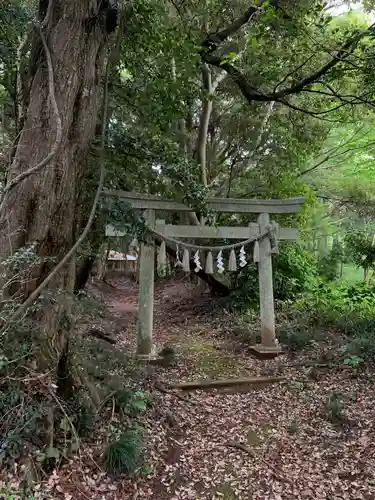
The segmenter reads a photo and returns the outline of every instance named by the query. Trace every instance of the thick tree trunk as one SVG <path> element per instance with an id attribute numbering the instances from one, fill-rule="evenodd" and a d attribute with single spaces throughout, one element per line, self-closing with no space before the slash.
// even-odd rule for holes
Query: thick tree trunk
<path id="1" fill-rule="evenodd" d="M 35 244 L 39 262 L 32 270 L 33 280 L 25 284 L 17 283 L 19 299 L 23 300 L 31 293 L 72 246 L 76 236 L 76 202 L 81 189 L 89 146 L 94 135 L 97 116 L 100 104 L 106 42 L 108 38 L 103 15 L 97 16 L 99 0 L 50 0 L 48 22 L 42 27 L 51 57 L 54 73 L 55 97 L 62 124 L 62 141 L 54 158 L 38 172 L 26 178 L 8 192 L 3 202 L 0 217 L 0 261 L 5 260 L 18 249 Z M 36 32 L 31 51 L 31 69 L 27 110 L 14 157 L 9 170 L 9 178 L 14 178 L 40 162 L 49 155 L 54 146 L 57 129 L 56 117 L 52 105 L 53 98 L 49 93 L 49 74 L 40 34 Z M 72 261 L 64 270 L 57 274 L 49 285 L 49 293 L 59 293 L 58 299 L 43 307 L 38 324 L 40 331 L 38 360 L 40 367 L 55 369 L 65 354 L 67 343 L 67 328 L 65 320 L 68 316 L 74 284 L 75 266 Z M 40 16 L 45 17 L 48 3 L 40 0 Z M 3 295 L 10 291 L 4 289 L 4 279 L 8 277 L 1 277 Z"/>

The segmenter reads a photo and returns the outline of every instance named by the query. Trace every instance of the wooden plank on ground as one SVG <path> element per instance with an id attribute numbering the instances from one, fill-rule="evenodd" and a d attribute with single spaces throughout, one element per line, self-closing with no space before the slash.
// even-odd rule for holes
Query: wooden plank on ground
<path id="1" fill-rule="evenodd" d="M 206 380 L 200 381 L 171 384 L 168 387 L 172 389 L 189 390 L 212 388 L 230 387 L 233 386 L 240 386 L 262 384 L 268 384 L 280 382 L 286 380 L 285 377 L 277 376 L 272 377 L 253 377 L 237 379 L 215 380 L 217 381 L 210 380 Z"/>

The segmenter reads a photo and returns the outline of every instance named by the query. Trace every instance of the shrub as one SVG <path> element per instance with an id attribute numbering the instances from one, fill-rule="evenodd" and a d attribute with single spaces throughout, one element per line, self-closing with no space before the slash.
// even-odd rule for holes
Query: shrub
<path id="1" fill-rule="evenodd" d="M 278 338 L 281 343 L 288 347 L 289 350 L 295 352 L 303 349 L 311 345 L 311 337 L 309 336 L 309 332 L 305 331 L 301 329 L 294 330 L 292 326 L 291 328 L 286 328 L 280 330 Z"/>
<path id="2" fill-rule="evenodd" d="M 352 355 L 368 361 L 375 361 L 375 286 L 369 286 L 364 282 L 360 282 L 353 285 L 344 284 L 340 286 L 336 286 L 320 283 L 312 289 L 311 293 L 302 298 L 293 305 L 292 309 L 297 322 L 301 322 L 303 316 L 302 328 L 306 328 L 306 321 L 310 327 L 322 325 L 336 328 L 344 333 L 349 340 L 345 352 L 345 357 Z M 303 345 L 304 341 L 301 337 L 297 342 L 292 335 L 291 343 Z M 299 331 L 297 327 L 295 334 Z"/>
<path id="3" fill-rule="evenodd" d="M 340 269 L 340 264 L 344 259 L 344 249 L 342 244 L 338 240 L 334 240 L 332 247 L 332 249 L 323 255 L 320 256 L 318 260 L 318 273 L 321 278 L 327 282 L 331 282 L 335 280 L 339 277 Z"/>
<path id="4" fill-rule="evenodd" d="M 31 494 L 26 493 L 23 489 L 21 490 L 16 490 L 12 488 L 8 487 L 4 490 L 0 488 L 0 500 L 36 500 L 41 498 L 42 497 L 37 497 Z M 47 500 L 47 498 L 52 498 L 48 496 L 49 497 L 43 497 L 44 500 Z"/>
<path id="5" fill-rule="evenodd" d="M 279 329 L 278 340 L 292 352 L 296 352 L 313 346 L 319 337 L 317 329 L 313 327 L 309 322 L 309 318 L 297 313 L 293 317 L 287 324 Z"/>
<path id="6" fill-rule="evenodd" d="M 343 284 L 339 286 L 320 282 L 312 288 L 311 292 L 295 303 L 295 309 L 302 311 L 307 311 L 318 320 L 320 320 L 324 323 L 339 325 L 340 321 L 345 326 L 350 318 L 355 318 L 356 323 L 361 318 L 363 319 L 372 317 L 375 310 L 375 287 L 369 287 L 365 282 L 360 282 L 353 285 Z"/>
<path id="7" fill-rule="evenodd" d="M 364 359 L 358 356 L 350 354 L 344 360 L 344 365 L 348 366 L 354 369 L 359 369 L 364 361 Z"/>
<path id="8" fill-rule="evenodd" d="M 274 276 L 275 298 L 279 300 L 295 299 L 298 295 L 307 290 L 312 284 L 317 273 L 317 264 L 315 256 L 297 244 L 288 244 L 280 248 L 280 253 L 275 259 L 275 272 Z"/>
<path id="9" fill-rule="evenodd" d="M 364 282 L 360 282 L 342 289 L 343 295 L 346 301 L 346 302 L 354 304 L 355 303 L 359 303 L 363 306 L 375 307 L 375 287 L 371 286 Z"/>
<path id="10" fill-rule="evenodd" d="M 350 261 L 354 263 L 357 267 L 361 267 L 365 270 L 374 269 L 375 261 L 375 247 L 373 244 L 373 234 L 374 232 L 371 226 L 351 231 L 345 237 L 345 246 L 347 255 Z"/>
<path id="11" fill-rule="evenodd" d="M 326 281 L 331 282 L 335 280 L 339 277 L 339 271 L 340 261 L 332 251 L 327 254 L 319 257 L 318 264 L 318 272 L 319 276 L 326 280 Z"/>
<path id="12" fill-rule="evenodd" d="M 19 388 L 10 385 L 1 387 L 0 408 L 1 429 L 0 452 L 0 465 L 4 464 L 9 460 L 15 460 L 19 458 L 24 451 L 26 444 L 40 445 L 43 442 L 44 430 L 40 424 L 45 414 L 43 407 L 38 401 L 36 397 L 34 398 Z"/>
<path id="13" fill-rule="evenodd" d="M 285 244 L 281 246 L 279 254 L 274 257 L 273 267 L 274 285 L 274 296 L 277 301 L 293 300 L 300 294 L 309 289 L 312 285 L 317 274 L 317 263 L 314 256 L 299 245 L 295 244 Z M 232 309 L 243 310 L 252 305 L 258 305 L 259 299 L 258 268 L 254 265 L 243 268 L 238 275 L 235 288 L 230 296 L 229 302 Z"/>
<path id="14" fill-rule="evenodd" d="M 346 355 L 356 356 L 367 361 L 375 361 L 375 319 L 371 318 L 358 319 L 352 318 L 351 321 L 348 321 L 343 329 L 345 333 L 350 340 L 346 347 Z"/>

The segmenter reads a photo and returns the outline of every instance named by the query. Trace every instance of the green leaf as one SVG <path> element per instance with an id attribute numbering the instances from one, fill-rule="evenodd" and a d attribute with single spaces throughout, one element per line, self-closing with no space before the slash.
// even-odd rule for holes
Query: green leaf
<path id="1" fill-rule="evenodd" d="M 255 50 L 259 47 L 259 43 L 256 37 L 252 37 L 250 40 L 250 45 L 253 50 Z"/>
<path id="2" fill-rule="evenodd" d="M 132 407 L 140 411 L 144 411 L 147 409 L 147 405 L 145 401 L 140 399 L 136 399 L 132 401 Z"/>
<path id="3" fill-rule="evenodd" d="M 66 432 L 69 432 L 71 429 L 71 425 L 69 421 L 65 416 L 60 423 L 60 429 Z"/>
<path id="4" fill-rule="evenodd" d="M 143 466 L 145 467 L 141 467 L 143 468 L 141 469 L 144 474 L 149 475 L 153 473 L 154 469 L 152 466 Z"/>
<path id="5" fill-rule="evenodd" d="M 45 458 L 52 458 L 56 459 L 56 460 L 60 458 L 60 452 L 57 448 L 51 447 L 50 447 L 46 450 L 45 454 Z"/>

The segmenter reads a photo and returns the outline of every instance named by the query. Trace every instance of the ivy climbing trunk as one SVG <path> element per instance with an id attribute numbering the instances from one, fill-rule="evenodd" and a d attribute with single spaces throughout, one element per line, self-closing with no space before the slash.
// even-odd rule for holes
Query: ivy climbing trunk
<path id="1" fill-rule="evenodd" d="M 98 112 L 101 104 L 106 48 L 109 37 L 106 13 L 99 10 L 100 0 L 39 0 L 40 27 L 34 29 L 30 50 L 29 73 L 24 87 L 29 89 L 21 108 L 26 110 L 12 163 L 9 168 L 8 182 L 38 164 L 56 150 L 54 157 L 36 172 L 20 181 L 6 193 L 2 201 L 0 217 L 0 262 L 6 259 L 19 249 L 35 244 L 38 261 L 32 269 L 32 278 L 26 283 L 13 283 L 12 291 L 4 284 L 9 275 L 0 277 L 3 299 L 16 293 L 20 301 L 25 300 L 44 279 L 74 244 L 76 237 L 76 204 L 84 183 L 87 153 L 94 135 Z M 36 360 L 39 368 L 62 372 L 66 355 L 70 327 L 69 321 L 76 263 L 72 262 L 55 275 L 47 289 L 53 300 L 43 301 L 43 306 L 38 313 L 38 356 Z M 59 127 L 61 132 L 61 143 L 56 147 L 56 137 Z M 54 108 L 54 100 L 61 120 L 61 129 Z M 51 78 L 54 85 L 54 95 L 51 95 Z M 53 71 L 48 63 L 48 52 Z"/>

